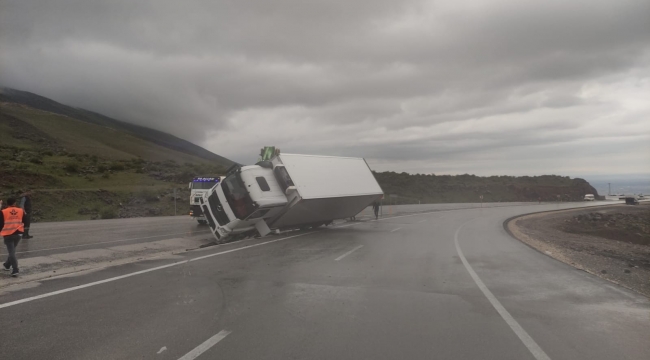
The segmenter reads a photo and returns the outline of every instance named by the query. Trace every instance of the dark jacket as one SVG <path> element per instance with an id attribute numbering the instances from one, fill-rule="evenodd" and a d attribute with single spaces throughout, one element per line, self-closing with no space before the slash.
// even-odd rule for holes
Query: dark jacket
<path id="1" fill-rule="evenodd" d="M 21 207 L 28 215 L 31 214 L 32 210 L 32 206 L 31 197 L 29 196 L 23 196 L 20 200 Z"/>

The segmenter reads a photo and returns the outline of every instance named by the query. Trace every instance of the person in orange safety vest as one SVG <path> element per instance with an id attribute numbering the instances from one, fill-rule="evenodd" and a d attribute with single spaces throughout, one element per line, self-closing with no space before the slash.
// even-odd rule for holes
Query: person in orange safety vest
<path id="1" fill-rule="evenodd" d="M 18 244 L 24 231 L 24 220 L 25 214 L 24 210 L 16 206 L 16 198 L 11 198 L 7 200 L 7 208 L 2 210 L 2 215 L 0 218 L 0 236 L 4 237 L 4 242 L 7 248 L 8 254 L 8 259 L 3 265 L 3 269 L 7 271 L 12 270 L 11 276 L 15 277 L 19 275 L 19 270 L 15 252 Z"/>

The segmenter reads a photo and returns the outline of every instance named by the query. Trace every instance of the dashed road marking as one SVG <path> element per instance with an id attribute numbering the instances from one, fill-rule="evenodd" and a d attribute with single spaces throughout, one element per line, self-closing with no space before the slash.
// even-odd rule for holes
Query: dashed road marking
<path id="1" fill-rule="evenodd" d="M 223 330 L 218 333 L 207 340 L 179 359 L 180 360 L 191 360 L 195 359 L 199 356 L 222 340 L 231 333 L 231 331 Z"/>
<path id="2" fill-rule="evenodd" d="M 362 247 L 364 246 L 362 245 L 360 245 L 342 255 L 335 259 L 335 261 L 338 261 L 344 258 Z"/>

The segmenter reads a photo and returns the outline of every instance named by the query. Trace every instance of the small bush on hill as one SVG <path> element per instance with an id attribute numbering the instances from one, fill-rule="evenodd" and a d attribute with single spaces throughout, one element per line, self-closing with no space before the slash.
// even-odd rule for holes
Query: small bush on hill
<path id="1" fill-rule="evenodd" d="M 77 163 L 70 162 L 72 163 L 68 163 L 64 166 L 64 170 L 67 172 L 70 172 L 75 173 L 79 171 L 79 167 Z"/>
<path id="2" fill-rule="evenodd" d="M 119 163 L 115 163 L 110 166 L 110 170 L 115 171 L 121 171 L 125 170 L 125 166 L 123 164 Z"/>
<path id="3" fill-rule="evenodd" d="M 147 189 L 145 189 L 140 191 L 137 195 L 138 197 L 142 198 L 147 202 L 155 202 L 159 201 L 159 199 L 158 195 L 155 191 Z"/>
<path id="4" fill-rule="evenodd" d="M 117 213 L 116 213 L 115 209 L 114 209 L 110 207 L 106 207 L 100 210 L 100 217 L 103 219 L 112 219 L 117 217 Z"/>

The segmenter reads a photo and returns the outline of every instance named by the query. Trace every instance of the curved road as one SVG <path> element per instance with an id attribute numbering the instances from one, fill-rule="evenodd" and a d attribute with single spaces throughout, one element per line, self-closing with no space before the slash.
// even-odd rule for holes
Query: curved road
<path id="1" fill-rule="evenodd" d="M 503 230 L 502 221 L 517 214 L 596 204 L 537 204 L 476 209 L 404 208 L 381 220 L 350 223 L 311 232 L 295 232 L 273 237 L 238 242 L 185 253 L 177 258 L 134 263 L 76 276 L 62 277 L 15 289 L 0 296 L 2 355 L 12 359 L 259 359 L 591 359 L 650 359 L 650 303 L 647 298 L 551 259 L 512 238 Z"/>

